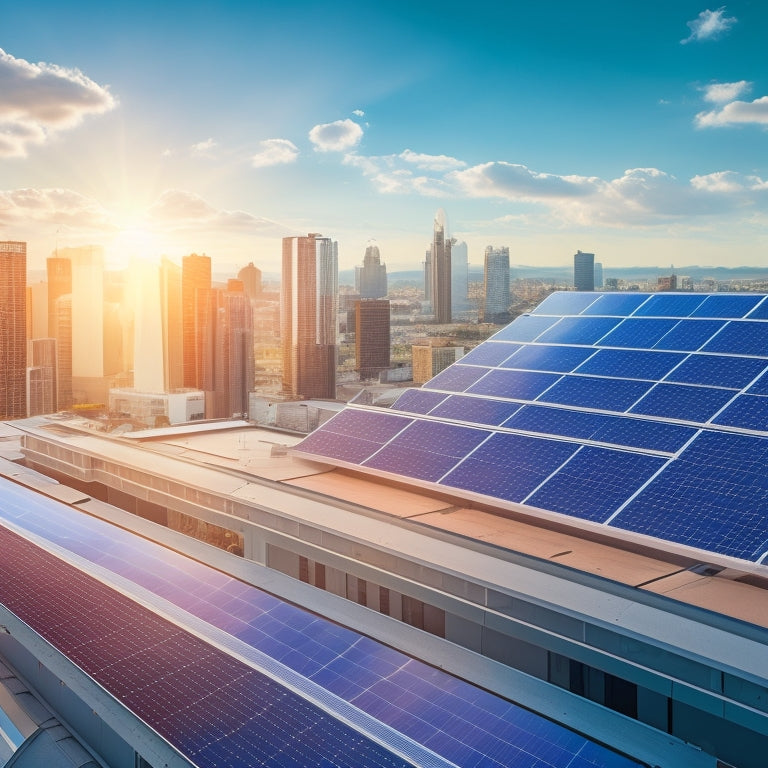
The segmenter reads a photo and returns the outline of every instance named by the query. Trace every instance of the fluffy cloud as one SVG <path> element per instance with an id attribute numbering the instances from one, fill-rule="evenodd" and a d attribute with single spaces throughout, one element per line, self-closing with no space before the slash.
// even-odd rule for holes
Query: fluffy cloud
<path id="1" fill-rule="evenodd" d="M 363 134 L 362 128 L 356 123 L 350 119 L 346 119 L 324 124 L 315 125 L 309 132 L 309 139 L 315 146 L 315 151 L 326 152 L 348 151 L 358 144 Z"/>
<path id="2" fill-rule="evenodd" d="M 733 101 L 724 105 L 721 109 L 697 114 L 695 120 L 696 125 L 701 128 L 714 127 L 720 127 L 741 124 L 751 124 L 768 125 L 768 96 L 748 102 L 740 101 Z"/>
<path id="3" fill-rule="evenodd" d="M 736 99 L 750 89 L 752 84 L 742 79 L 741 81 L 728 83 L 713 83 L 701 88 L 704 93 L 704 99 L 712 103 L 721 104 L 732 101 Z"/>
<path id="4" fill-rule="evenodd" d="M 432 155 L 414 152 L 409 149 L 400 153 L 399 158 L 416 166 L 421 169 L 435 171 L 447 171 L 465 167 L 466 163 L 462 161 L 446 155 Z"/>
<path id="5" fill-rule="evenodd" d="M 17 59 L 0 49 L 0 157 L 25 157 L 30 146 L 44 143 L 49 136 L 59 131 L 76 126 L 89 114 L 100 114 L 115 108 L 116 101 L 107 88 L 96 83 L 76 69 L 68 69 L 45 63 L 33 64 L 22 59 Z"/>
<path id="6" fill-rule="evenodd" d="M 690 35 L 680 41 L 683 44 L 713 39 L 715 39 L 732 27 L 738 20 L 734 17 L 729 17 L 725 16 L 725 6 L 724 6 L 715 11 L 707 10 L 703 11 L 694 19 L 686 23 L 690 30 Z"/>
<path id="7" fill-rule="evenodd" d="M 206 229 L 233 230 L 254 230 L 261 231 L 279 227 L 273 221 L 255 216 L 243 211 L 233 211 L 217 209 L 197 194 L 181 190 L 166 190 L 148 210 L 147 215 L 153 226 L 171 230 L 197 230 Z"/>
<path id="8" fill-rule="evenodd" d="M 260 150 L 251 159 L 251 164 L 257 168 L 289 163 L 295 162 L 299 154 L 299 150 L 291 141 L 284 139 L 269 139 L 259 142 Z"/>
<path id="9" fill-rule="evenodd" d="M 95 201 L 69 189 L 55 188 L 33 189 L 28 188 L 14 190 L 0 191 L 0 225 L 15 229 L 26 230 L 31 226 L 48 228 L 53 232 L 60 230 L 89 233 L 98 232 L 112 232 L 115 228 L 107 211 Z"/>
<path id="10" fill-rule="evenodd" d="M 212 137 L 205 140 L 191 145 L 190 149 L 193 154 L 204 155 L 208 155 L 212 149 L 213 149 L 217 146 L 217 142 Z"/>

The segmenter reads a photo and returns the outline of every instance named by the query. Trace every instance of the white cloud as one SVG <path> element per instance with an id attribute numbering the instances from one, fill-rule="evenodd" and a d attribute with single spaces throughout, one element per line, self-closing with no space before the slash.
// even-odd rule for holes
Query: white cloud
<path id="1" fill-rule="evenodd" d="M 447 171 L 465 167 L 467 163 L 452 157 L 444 155 L 432 155 L 414 152 L 409 149 L 405 149 L 398 157 L 404 161 L 415 165 L 420 169 L 436 171 Z"/>
<path id="2" fill-rule="evenodd" d="M 679 41 L 683 44 L 713 39 L 717 39 L 721 34 L 725 32 L 737 22 L 736 17 L 729 17 L 725 16 L 725 6 L 724 6 L 715 11 L 707 10 L 703 11 L 694 19 L 686 23 L 691 31 L 688 37 Z"/>
<path id="3" fill-rule="evenodd" d="M 353 109 L 353 114 L 358 117 L 363 117 L 365 114 L 366 113 L 362 110 L 358 109 L 354 110 Z"/>
<path id="4" fill-rule="evenodd" d="M 712 83 L 701 88 L 704 93 L 704 99 L 712 103 L 721 104 L 735 100 L 751 88 L 752 83 L 744 80 L 727 83 Z"/>
<path id="5" fill-rule="evenodd" d="M 57 188 L 45 188 L 39 189 L 26 188 L 13 190 L 0 191 L 0 225 L 19 230 L 26 230 L 31 224 L 36 228 L 47 227 L 54 231 L 62 229 L 69 231 L 84 232 L 112 232 L 115 227 L 108 212 L 97 202 L 69 189 Z"/>
<path id="6" fill-rule="evenodd" d="M 275 222 L 238 210 L 232 211 L 215 208 L 197 194 L 182 190 L 165 190 L 147 211 L 147 215 L 153 226 L 173 230 L 255 230 L 260 231 L 280 227 Z"/>
<path id="7" fill-rule="evenodd" d="M 46 63 L 35 64 L 13 57 L 0 48 L 0 157 L 25 157 L 30 146 L 44 144 L 48 137 L 59 131 L 76 126 L 89 114 L 101 114 L 114 108 L 117 102 L 106 87 L 96 83 L 76 69 L 69 69 Z"/>
<path id="8" fill-rule="evenodd" d="M 299 154 L 299 150 L 291 141 L 284 139 L 270 139 L 259 142 L 260 151 L 255 154 L 251 159 L 251 164 L 257 168 L 289 163 L 295 162 Z"/>
<path id="9" fill-rule="evenodd" d="M 712 127 L 720 127 L 741 124 L 755 124 L 768 126 L 768 95 L 750 102 L 734 101 L 725 105 L 721 109 L 697 114 L 695 120 L 697 127 L 703 128 Z"/>
<path id="10" fill-rule="evenodd" d="M 362 128 L 356 123 L 349 119 L 345 119 L 326 124 L 320 124 L 313 127 L 309 133 L 309 139 L 315 146 L 316 151 L 325 152 L 349 150 L 358 144 L 363 134 Z"/>
<path id="11" fill-rule="evenodd" d="M 209 155 L 210 151 L 217 146 L 217 142 L 213 138 L 209 138 L 191 145 L 190 149 L 194 154 L 205 155 Z"/>

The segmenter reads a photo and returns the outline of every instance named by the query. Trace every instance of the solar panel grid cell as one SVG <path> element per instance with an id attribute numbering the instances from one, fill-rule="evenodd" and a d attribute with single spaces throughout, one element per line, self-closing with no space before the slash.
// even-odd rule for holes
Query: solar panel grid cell
<path id="1" fill-rule="evenodd" d="M 652 347 L 674 328 L 678 321 L 671 319 L 643 318 L 630 318 L 623 319 L 615 328 L 600 339 L 600 346 L 615 347 L 640 348 L 647 349 Z"/>
<path id="2" fill-rule="evenodd" d="M 728 354 L 753 355 L 768 357 L 768 322 L 732 320 L 701 349 L 706 352 L 720 352 Z"/>
<path id="3" fill-rule="evenodd" d="M 468 388 L 467 393 L 520 400 L 533 400 L 560 379 L 559 374 L 538 372 L 494 369 L 490 371 L 479 381 Z"/>
<path id="4" fill-rule="evenodd" d="M 621 413 L 625 412 L 651 388 L 651 382 L 622 379 L 616 379 L 570 375 L 564 377 L 539 397 L 539 401 Z"/>
<path id="5" fill-rule="evenodd" d="M 499 365 L 504 368 L 538 371 L 547 371 L 565 373 L 572 371 L 593 354 L 594 350 L 588 348 L 580 347 L 531 344 L 520 348 L 517 352 Z"/>
<path id="6" fill-rule="evenodd" d="M 741 295 L 727 294 L 717 295 L 708 296 L 690 315 L 694 317 L 721 318 L 742 318 L 751 312 L 760 302 L 762 297 L 758 295 Z"/>
<path id="7" fill-rule="evenodd" d="M 602 349 L 595 354 L 578 368 L 577 372 L 581 374 L 588 374 L 620 378 L 658 380 L 664 377 L 677 365 L 685 359 L 685 355 L 668 352 L 658 352 L 630 349 Z"/>
<path id="8" fill-rule="evenodd" d="M 451 395 L 439 405 L 430 412 L 430 416 L 440 418 L 453 419 L 478 424 L 498 426 L 521 408 L 520 404 L 513 403 L 497 400 L 459 395 Z"/>
<path id="9" fill-rule="evenodd" d="M 582 316 L 570 317 L 565 316 L 548 330 L 541 334 L 537 341 L 544 343 L 584 345 L 593 345 L 613 330 L 621 322 L 620 318 L 606 317 L 586 317 Z"/>
<path id="10" fill-rule="evenodd" d="M 764 370 L 768 367 L 768 362 L 755 358 L 721 355 L 692 354 L 666 377 L 666 381 L 685 383 L 698 384 L 739 390 L 746 386 Z"/>
<path id="11" fill-rule="evenodd" d="M 726 321 L 720 320 L 683 320 L 678 322 L 650 348 L 662 350 L 697 351 L 702 347 L 724 326 Z"/>
<path id="12" fill-rule="evenodd" d="M 659 383 L 631 408 L 630 412 L 640 414 L 677 419 L 704 424 L 734 397 L 734 391 L 712 387 Z"/>

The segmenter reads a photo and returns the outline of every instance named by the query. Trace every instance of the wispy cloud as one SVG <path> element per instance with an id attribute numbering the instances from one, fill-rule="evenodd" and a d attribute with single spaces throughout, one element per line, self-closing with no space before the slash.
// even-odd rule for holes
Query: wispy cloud
<path id="1" fill-rule="evenodd" d="M 190 149 L 193 154 L 200 155 L 210 156 L 212 150 L 217 147 L 217 143 L 214 139 L 209 137 L 208 139 L 192 144 Z"/>
<path id="2" fill-rule="evenodd" d="M 681 44 L 686 44 L 692 42 L 697 42 L 716 39 L 737 23 L 736 17 L 729 17 L 725 15 L 725 6 L 713 11 L 708 9 L 703 11 L 694 19 L 687 22 L 690 32 L 689 36 L 681 40 Z"/>
<path id="3" fill-rule="evenodd" d="M 104 113 L 114 108 L 117 102 L 107 87 L 98 84 L 76 69 L 69 69 L 46 63 L 35 64 L 13 57 L 0 48 L 0 157 L 26 157 L 30 146 L 43 144 L 52 135 L 59 131 L 77 126 L 87 115 Z"/>
<path id="4" fill-rule="evenodd" d="M 700 128 L 721 127 L 750 124 L 768 126 L 768 95 L 754 100 L 752 102 L 734 101 L 724 105 L 721 109 L 697 114 L 695 120 L 696 125 Z"/>
<path id="5" fill-rule="evenodd" d="M 717 104 L 721 104 L 732 101 L 750 90 L 752 83 L 745 80 L 726 83 L 711 83 L 701 88 L 704 94 L 704 99 L 709 102 Z"/>
<path id="6" fill-rule="evenodd" d="M 364 117 L 365 113 L 363 110 L 358 109 L 354 110 L 353 109 L 353 114 L 358 117 Z"/>
<path id="7" fill-rule="evenodd" d="M 299 151 L 295 144 L 288 140 L 284 139 L 267 139 L 259 143 L 259 150 L 251 159 L 252 166 L 257 168 L 290 163 L 295 162 L 299 155 Z"/>
<path id="8" fill-rule="evenodd" d="M 0 225 L 22 231 L 30 227 L 48 229 L 54 232 L 61 229 L 78 233 L 107 233 L 115 231 L 115 226 L 108 211 L 94 200 L 70 189 L 56 188 L 45 188 L 39 189 L 26 188 L 13 190 L 0 191 Z"/>
<path id="9" fill-rule="evenodd" d="M 405 149 L 399 156 L 404 161 L 414 165 L 421 169 L 436 171 L 446 171 L 466 167 L 465 162 L 449 156 L 443 155 L 433 155 L 413 152 L 409 149 Z"/>
<path id="10" fill-rule="evenodd" d="M 309 132 L 309 139 L 314 145 L 316 151 L 325 152 L 341 152 L 350 150 L 358 144 L 363 134 L 363 129 L 355 122 L 350 119 L 346 119 L 324 124 L 315 125 Z"/>

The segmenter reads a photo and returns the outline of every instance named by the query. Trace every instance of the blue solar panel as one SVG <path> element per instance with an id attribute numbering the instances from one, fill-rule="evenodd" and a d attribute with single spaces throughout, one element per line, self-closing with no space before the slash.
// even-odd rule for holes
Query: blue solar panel
<path id="1" fill-rule="evenodd" d="M 635 317 L 673 317 L 682 318 L 689 317 L 705 300 L 706 296 L 691 294 L 668 294 L 664 293 L 653 295 L 633 313 Z"/>
<path id="2" fill-rule="evenodd" d="M 381 447 L 382 443 L 369 440 L 355 436 L 343 435 L 326 430 L 317 430 L 311 434 L 302 442 L 302 449 L 310 453 L 341 461 L 355 463 L 361 463 Z"/>
<path id="3" fill-rule="evenodd" d="M 635 313 L 648 299 L 647 294 L 621 293 L 606 293 L 599 295 L 598 299 L 585 309 L 582 314 L 587 315 L 608 315 L 625 316 Z"/>
<path id="4" fill-rule="evenodd" d="M 543 439 L 514 434 L 496 433 L 440 482 L 445 485 L 511 501 L 521 501 L 577 450 L 578 444 L 567 442 Z"/>
<path id="5" fill-rule="evenodd" d="M 610 443 L 620 446 L 674 453 L 683 447 L 694 435 L 696 430 L 690 427 L 662 422 L 640 419 L 632 419 L 624 417 L 605 417 L 605 422 L 599 431 L 594 434 L 593 439 L 600 442 Z"/>
<path id="6" fill-rule="evenodd" d="M 494 367 L 502 363 L 511 355 L 520 349 L 521 345 L 508 342 L 503 342 L 487 341 L 469 352 L 461 358 L 462 364 L 470 364 Z"/>
<path id="7" fill-rule="evenodd" d="M 459 459 L 487 438 L 489 433 L 482 430 L 437 422 L 423 421 L 415 424 L 365 462 L 365 466 L 414 478 L 435 482 L 458 463 Z"/>
<path id="8" fill-rule="evenodd" d="M 496 369 L 491 371 L 479 381 L 466 389 L 470 393 L 512 399 L 533 400 L 559 379 L 559 375 L 550 373 Z"/>
<path id="9" fill-rule="evenodd" d="M 699 384 L 736 389 L 740 389 L 746 386 L 762 372 L 768 365 L 767 361 L 754 358 L 747 358 L 735 356 L 693 354 L 667 376 L 667 381 L 684 383 Z"/>
<path id="10" fill-rule="evenodd" d="M 729 406 L 712 421 L 719 424 L 764 432 L 768 432 L 768 396 L 743 394 L 738 396 Z"/>
<path id="11" fill-rule="evenodd" d="M 763 297 L 762 301 L 746 316 L 750 319 L 768 319 L 768 297 Z"/>
<path id="12" fill-rule="evenodd" d="M 728 294 L 716 295 L 709 295 L 702 304 L 692 313 L 691 317 L 724 318 L 742 318 L 755 308 L 762 298 L 758 295 L 742 294 L 738 295 Z"/>
<path id="13" fill-rule="evenodd" d="M 663 350 L 697 351 L 704 345 L 724 326 L 726 321 L 718 320 L 682 320 L 657 342 L 651 346 L 656 349 Z"/>
<path id="14" fill-rule="evenodd" d="M 665 463 L 666 459 L 637 453 L 586 446 L 581 449 L 552 477 L 532 495 L 525 500 L 526 504 L 596 522 L 605 522 L 616 509 L 649 480 Z"/>
<path id="15" fill-rule="evenodd" d="M 529 432 L 537 432 L 543 434 L 588 439 L 598 432 L 608 417 L 600 414 L 546 406 L 526 405 L 502 425 L 510 429 Z"/>
<path id="16" fill-rule="evenodd" d="M 496 341 L 508 341 L 529 342 L 534 340 L 543 332 L 557 321 L 557 317 L 547 317 L 531 315 L 522 315 L 514 320 L 511 324 L 502 329 L 493 336 L 491 340 Z"/>
<path id="17" fill-rule="evenodd" d="M 616 380 L 596 377 L 571 375 L 564 377 L 540 396 L 539 401 L 618 412 L 625 412 L 650 389 L 652 383 L 625 379 Z"/>
<path id="18" fill-rule="evenodd" d="M 424 388 L 428 389 L 460 392 L 464 391 L 481 377 L 486 374 L 488 369 L 484 368 L 463 365 L 456 363 L 443 370 L 425 384 Z"/>
<path id="19" fill-rule="evenodd" d="M 768 322 L 734 320 L 730 322 L 713 338 L 703 347 L 702 351 L 744 355 L 754 355 L 768 357 Z"/>
<path id="20" fill-rule="evenodd" d="M 435 417 L 458 420 L 480 424 L 493 425 L 500 425 L 521 407 L 519 404 L 511 403 L 506 401 L 459 395 L 452 395 L 432 411 L 431 415 Z"/>
<path id="21" fill-rule="evenodd" d="M 734 397 L 734 391 L 710 387 L 659 383 L 631 409 L 631 413 L 670 418 L 700 423 L 706 423 Z"/>
<path id="22" fill-rule="evenodd" d="M 397 399 L 393 404 L 392 408 L 398 410 L 418 414 L 425 414 L 448 397 L 444 394 L 421 389 L 406 389 Z"/>
<path id="23" fill-rule="evenodd" d="M 558 323 L 548 330 L 541 334 L 537 341 L 544 343 L 591 345 L 595 344 L 612 330 L 621 320 L 617 318 L 595 317 L 564 317 Z"/>
<path id="24" fill-rule="evenodd" d="M 765 512 L 768 504 L 768 438 L 705 431 L 677 458 L 612 521 L 612 526 L 743 559 L 756 560 L 764 553 L 768 545 L 768 516 Z"/>
<path id="25" fill-rule="evenodd" d="M 641 348 L 647 349 L 654 346 L 659 341 L 676 325 L 677 321 L 669 319 L 629 318 L 622 321 L 613 332 L 605 336 L 601 341 L 601 346 L 618 347 Z"/>
<path id="26" fill-rule="evenodd" d="M 555 292 L 542 301 L 533 311 L 534 314 L 567 315 L 575 315 L 581 313 L 598 299 L 600 294 L 588 292 Z"/>
<path id="27" fill-rule="evenodd" d="M 768 395 L 768 370 L 751 385 L 747 391 L 749 394 Z"/>
<path id="28" fill-rule="evenodd" d="M 413 422 L 412 419 L 395 415 L 384 411 L 379 412 L 344 410 L 337 414 L 324 425 L 326 430 L 337 434 L 355 437 L 362 434 L 368 439 L 379 442 L 385 442 Z"/>
<path id="29" fill-rule="evenodd" d="M 508 368 L 558 372 L 565 373 L 573 370 L 594 353 L 592 349 L 581 347 L 557 346 L 533 344 L 523 347 L 500 365 L 501 367 Z"/>
<path id="30" fill-rule="evenodd" d="M 658 380 L 662 378 L 685 358 L 682 353 L 660 352 L 641 350 L 617 349 L 602 349 L 595 354 L 576 371 L 580 373 L 621 378 Z"/>
<path id="31" fill-rule="evenodd" d="M 571 768 L 577 755 L 591 754 L 595 765 L 619 768 L 637 765 L 543 718 L 399 652 L 183 556 L 0 478 L 0 517 L 132 581 L 228 632 L 281 663 L 423 747 L 458 765 L 514 766 L 519 758 L 554 768 Z M 65 631 L 75 609 L 82 607 L 108 641 L 101 649 L 84 635 L 81 627 L 67 635 L 80 650 L 83 669 L 94 659 L 103 660 L 99 680 L 112 693 L 139 704 L 145 720 L 204 768 L 263 764 L 351 768 L 404 765 L 398 757 L 271 680 L 220 651 L 195 638 L 206 651 L 189 656 L 182 646 L 163 644 L 165 622 L 143 619 L 149 612 L 120 595 L 121 605 L 111 610 L 112 589 L 96 600 L 70 599 L 66 591 L 74 581 L 88 577 L 57 560 L 53 572 L 65 587 L 59 596 L 49 574 L 36 567 L 37 548 L 29 543 L 19 563 L 9 561 L 13 548 L 3 539 L 0 579 L 0 600 L 8 602 L 8 585 L 28 574 L 40 584 L 40 595 L 19 600 L 18 614 L 31 607 L 40 613 L 54 595 L 65 605 L 57 622 Z M 174 669 L 184 684 L 170 701 L 157 700 L 153 683 Z M 210 679 L 214 684 L 204 702 L 183 709 L 192 681 Z M 124 631 L 124 617 L 143 611 L 140 631 Z M 448 733 L 460 736 L 467 757 L 460 760 Z M 137 696 L 125 691 L 126 681 L 146 686 Z M 114 647 L 124 650 L 125 663 L 113 663 Z M 133 648 L 154 647 L 152 654 L 136 656 Z M 270 758 L 270 750 L 280 739 L 278 757 Z M 237 718 L 245 718 L 247 726 L 234 729 Z M 412 762 L 423 762 L 424 753 L 417 753 Z M 177 626 L 175 640 L 187 634 Z"/>

